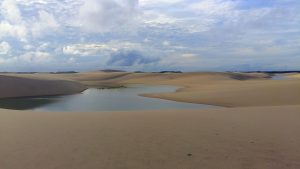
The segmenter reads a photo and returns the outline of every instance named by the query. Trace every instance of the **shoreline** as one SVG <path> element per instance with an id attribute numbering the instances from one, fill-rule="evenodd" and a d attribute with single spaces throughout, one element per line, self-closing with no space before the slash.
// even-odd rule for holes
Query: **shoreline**
<path id="1" fill-rule="evenodd" d="M 265 79 L 267 75 L 256 73 L 247 74 L 243 73 L 232 74 L 234 73 L 186 73 L 176 74 L 128 73 L 114 73 L 92 72 L 91 73 L 65 74 L 47 74 L 27 75 L 15 77 L 10 76 L 10 78 L 20 79 L 27 79 L 27 83 L 31 83 L 21 91 L 28 94 L 20 94 L 21 92 L 10 91 L 15 94 L 10 97 L 31 96 L 52 96 L 79 93 L 90 87 L 98 88 L 102 88 L 106 86 L 120 86 L 136 84 L 153 85 L 166 85 L 179 87 L 176 91 L 169 93 L 150 93 L 152 94 L 139 93 L 140 96 L 188 103 L 214 105 L 212 106 L 233 107 L 278 106 L 281 105 L 300 105 L 300 88 L 299 90 L 300 80 L 297 74 L 291 76 L 296 77 L 292 80 L 279 80 Z M 33 84 L 41 90 L 33 94 L 29 91 Z M 44 86 L 46 82 L 55 83 L 50 87 Z M 73 85 L 78 86 L 73 89 L 68 88 Z M 59 92 L 57 90 L 58 86 L 62 86 Z M 236 80 L 238 79 L 249 79 L 247 80 Z M 0 86 L 0 90 L 5 88 Z M 0 80 L 4 77 L 1 75 Z M 63 81 L 60 79 L 68 79 Z M 21 84 L 22 80 L 18 83 Z M 48 93 L 44 91 L 49 91 Z"/>

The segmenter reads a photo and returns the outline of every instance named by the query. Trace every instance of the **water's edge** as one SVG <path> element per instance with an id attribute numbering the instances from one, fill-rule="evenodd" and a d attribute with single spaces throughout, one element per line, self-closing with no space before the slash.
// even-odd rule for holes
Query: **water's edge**
<path id="1" fill-rule="evenodd" d="M 163 99 L 152 98 L 141 96 L 142 93 L 169 93 L 176 92 L 180 87 L 171 86 L 163 85 L 139 85 L 141 84 L 134 85 L 130 84 L 126 88 L 104 89 L 100 89 L 90 88 L 86 90 L 79 94 L 70 95 L 62 96 L 49 96 L 25 98 L 19 98 L 0 100 L 0 108 L 12 109 L 17 110 L 29 110 L 46 112 L 50 111 L 51 112 L 90 112 L 113 111 L 147 110 L 175 109 L 199 109 L 215 107 L 209 105 L 180 102 Z"/>

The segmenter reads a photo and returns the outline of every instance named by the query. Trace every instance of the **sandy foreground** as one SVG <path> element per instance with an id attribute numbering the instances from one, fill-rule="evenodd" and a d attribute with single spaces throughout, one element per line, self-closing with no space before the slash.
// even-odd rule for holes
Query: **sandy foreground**
<path id="1" fill-rule="evenodd" d="M 113 169 L 136 168 L 140 169 L 147 168 L 163 169 L 184 168 L 190 169 L 203 168 L 230 169 L 234 168 L 255 169 L 267 168 L 272 169 L 295 169 L 300 168 L 300 136 L 299 132 L 300 126 L 300 119 L 299 106 L 283 106 L 281 107 L 247 108 L 230 108 L 210 110 L 182 111 L 154 111 L 94 113 L 53 113 L 21 112 L 4 110 L 0 110 L 0 163 L 2 169 L 34 169 L 38 168 L 49 169 L 64 169 L 68 168 L 77 169 L 87 169 L 100 168 Z"/>
<path id="2" fill-rule="evenodd" d="M 40 81 L 55 82 L 61 93 L 75 85 L 77 90 L 85 85 L 91 87 L 112 86 L 122 84 L 161 84 L 181 86 L 182 88 L 175 93 L 144 94 L 147 96 L 187 102 L 203 103 L 236 108 L 227 108 L 196 110 L 142 111 L 129 112 L 69 113 L 53 113 L 22 111 L 15 111 L 0 109 L 0 169 L 67 169 L 92 169 L 96 168 L 115 169 L 142 169 L 146 168 L 165 169 L 177 168 L 192 169 L 204 168 L 221 169 L 285 169 L 300 169 L 300 80 L 297 75 L 293 75 L 293 80 L 283 80 L 277 81 L 269 80 L 265 74 L 198 73 L 171 74 L 125 73 L 112 73 L 92 72 L 90 73 L 55 75 L 44 74 L 26 75 L 9 75 L 26 81 L 37 80 L 34 85 L 38 84 L 40 91 L 34 94 L 41 95 L 46 91 L 50 94 L 58 89 L 54 87 L 45 89 Z M 15 86 L 5 85 L 8 81 L 4 80 L 0 90 L 6 91 L 2 88 L 9 88 L 12 92 Z M 20 80 L 18 84 L 22 84 Z"/>

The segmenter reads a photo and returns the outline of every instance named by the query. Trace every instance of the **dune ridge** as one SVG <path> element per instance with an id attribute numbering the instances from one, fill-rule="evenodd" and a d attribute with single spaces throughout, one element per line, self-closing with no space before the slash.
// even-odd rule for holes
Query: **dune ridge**
<path id="1" fill-rule="evenodd" d="M 19 87 L 19 91 L 9 90 L 3 91 L 8 96 L 14 97 L 23 96 L 33 96 L 55 94 L 67 94 L 79 92 L 84 89 L 84 86 L 91 87 L 100 88 L 124 86 L 131 84 L 162 85 L 171 85 L 181 87 L 174 93 L 140 93 L 143 96 L 184 102 L 206 104 L 227 107 L 240 107 L 263 106 L 296 105 L 300 105 L 300 79 L 296 78 L 292 80 L 271 80 L 270 74 L 260 73 L 243 73 L 205 72 L 179 73 L 141 73 L 119 72 L 84 72 L 86 73 L 68 74 L 47 74 L 17 75 L 20 78 L 28 78 L 39 81 L 38 83 L 28 80 L 30 79 L 22 79 L 27 83 L 28 87 Z M 33 93 L 25 91 L 30 86 L 28 83 L 36 84 L 36 88 L 41 89 Z M 43 83 L 42 80 L 46 80 L 49 86 L 47 91 L 43 91 L 41 87 L 37 87 L 39 83 Z M 16 75 L 11 75 L 12 79 Z M 299 76 L 295 73 L 294 77 Z M 0 89 L 4 90 L 5 86 Z M 54 87 L 59 85 L 61 87 Z"/>
<path id="2" fill-rule="evenodd" d="M 292 80 L 272 80 L 270 75 L 263 73 L 235 73 L 213 72 L 204 72 L 182 73 L 167 73 L 163 74 L 159 73 L 137 73 L 119 72 L 115 73 L 95 72 L 88 72 L 75 75 L 59 75 L 60 78 L 65 77 L 81 83 L 87 86 L 93 87 L 120 86 L 131 84 L 162 85 L 171 85 L 180 87 L 181 88 L 174 93 L 153 93 L 149 94 L 141 93 L 141 96 L 165 99 L 184 102 L 197 103 L 229 107 L 269 106 L 292 105 L 296 105 L 300 104 L 300 80 L 295 78 Z"/>
<path id="3" fill-rule="evenodd" d="M 49 79 L 49 80 L 34 78 L 19 77 L 9 76 L 0 75 L 0 98 L 26 97 L 44 96 L 61 95 L 73 94 L 78 93 L 86 89 L 87 88 L 83 85 L 77 82 L 64 80 L 59 80 Z"/>

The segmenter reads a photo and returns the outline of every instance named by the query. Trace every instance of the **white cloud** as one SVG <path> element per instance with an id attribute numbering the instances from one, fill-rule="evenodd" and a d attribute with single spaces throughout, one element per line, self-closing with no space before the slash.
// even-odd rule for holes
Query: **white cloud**
<path id="1" fill-rule="evenodd" d="M 137 14 L 137 10 L 138 0 L 100 0 L 102 1 L 96 0 L 86 0 L 79 10 L 79 16 L 74 26 L 79 26 L 84 30 L 88 32 L 106 32 L 114 30 L 126 25 L 134 20 Z"/>
<path id="2" fill-rule="evenodd" d="M 23 5 L 27 6 L 31 6 L 35 4 L 47 4 L 52 1 L 53 3 L 53 0 L 49 1 L 50 0 L 17 0 L 15 1 Z"/>
<path id="3" fill-rule="evenodd" d="M 139 2 L 141 6 L 145 7 L 150 6 L 155 6 L 168 5 L 175 4 L 181 2 L 183 2 L 183 0 L 140 0 Z"/>
<path id="4" fill-rule="evenodd" d="M 9 37 L 7 36 L 15 37 L 21 40 L 21 41 L 25 41 L 27 34 L 27 30 L 23 23 L 21 14 L 19 8 L 14 0 L 5 0 L 1 3 L 0 8 L 1 14 L 3 18 L 2 22 L 0 19 L 0 38 L 3 37 Z"/>
<path id="5" fill-rule="evenodd" d="M 4 41 L 0 43 L 0 55 L 8 54 L 8 53 L 11 49 L 11 48 L 10 44 Z"/>
<path id="6" fill-rule="evenodd" d="M 193 53 L 185 53 L 180 56 L 184 59 L 193 59 L 198 58 L 198 55 Z"/>
<path id="7" fill-rule="evenodd" d="M 75 44 L 64 46 L 62 50 L 64 54 L 68 55 L 87 56 L 91 56 L 99 54 L 105 54 L 118 51 L 118 50 L 122 49 L 126 50 L 137 49 L 141 48 L 141 44 L 134 43 L 125 41 L 121 42 L 122 41 L 112 41 L 105 43 L 101 43 L 79 44 Z"/>
<path id="8" fill-rule="evenodd" d="M 34 51 L 36 52 L 29 52 L 25 53 L 17 58 L 19 59 L 17 60 L 24 62 L 38 64 L 43 64 L 51 62 L 53 60 L 53 56 L 50 54 L 46 52 Z"/>
<path id="9" fill-rule="evenodd" d="M 44 35 L 50 32 L 57 31 L 59 29 L 59 25 L 53 15 L 45 11 L 39 11 L 38 21 L 37 19 L 37 21 L 33 23 L 32 28 L 32 35 L 35 36 L 39 36 Z"/>
<path id="10" fill-rule="evenodd" d="M 11 0 L 4 0 L 1 4 L 0 8 L 2 17 L 2 21 L 0 18 L 0 37 L 13 37 L 22 41 L 27 41 L 27 38 L 31 36 L 31 35 L 35 37 L 40 37 L 50 32 L 56 31 L 59 29 L 59 25 L 54 16 L 48 12 L 44 10 L 38 10 L 37 16 L 31 13 L 25 17 L 22 16 L 23 13 L 20 11 L 20 7 L 25 7 L 19 5 L 19 3 L 24 5 L 30 3 L 26 1 L 17 0 L 19 1 Z M 39 1 L 40 4 L 43 1 Z"/>
<path id="11" fill-rule="evenodd" d="M 3 22 L 0 22 L 0 37 L 6 37 L 10 36 L 11 37 L 15 37 L 21 40 L 21 41 L 25 41 L 25 40 L 27 36 L 27 31 L 26 27 L 25 27 L 21 25 L 12 25 L 9 23 L 5 21 L 1 21 Z"/>
<path id="12" fill-rule="evenodd" d="M 0 0 L 0 42 L 10 42 L 11 49 L 7 52 L 3 43 L 1 52 L 9 54 L 1 56 L 0 62 L 5 64 L 1 65 L 0 69 L 5 70 L 5 65 L 23 64 L 24 67 L 31 69 L 40 58 L 48 59 L 47 54 L 54 56 L 64 54 L 68 57 L 53 57 L 55 64 L 57 60 L 62 64 L 67 63 L 71 66 L 76 65 L 83 69 L 89 69 L 92 65 L 105 66 L 105 60 L 113 53 L 120 51 L 137 51 L 146 56 L 162 58 L 166 65 L 183 65 L 188 68 L 193 66 L 197 69 L 201 67 L 211 67 L 208 63 L 213 62 L 215 66 L 224 68 L 224 65 L 234 65 L 251 60 L 259 62 L 261 58 L 266 58 L 265 62 L 277 62 L 281 58 L 299 60 L 299 27 L 300 16 L 298 11 L 300 3 L 296 0 L 275 0 L 261 3 L 260 0 L 247 1 L 239 0 L 138 0 L 99 0 Z M 161 65 L 157 65 L 156 68 L 166 68 Z M 79 59 L 78 56 L 87 56 Z M 54 69 L 60 66 L 56 65 Z"/>
<path id="13" fill-rule="evenodd" d="M 23 49 L 28 50 L 30 50 L 34 47 L 32 45 L 28 44 L 27 44 L 23 46 Z"/>
<path id="14" fill-rule="evenodd" d="M 163 40 L 162 45 L 166 46 L 170 46 L 170 42 L 168 41 L 164 41 Z"/>
<path id="15" fill-rule="evenodd" d="M 178 21 L 177 18 L 175 18 L 171 16 L 169 16 L 163 13 L 152 10 L 146 10 L 148 11 L 144 11 L 143 16 L 143 22 L 148 25 L 153 26 L 164 24 L 173 24 L 177 22 Z"/>
<path id="16" fill-rule="evenodd" d="M 24 66 L 28 65 L 30 66 L 45 65 L 53 63 L 54 59 L 54 58 L 50 53 L 46 52 L 34 51 L 29 51 L 31 52 L 26 52 L 19 56 L 7 57 L 0 57 L 0 64 L 2 64 L 6 66 L 13 65 Z"/>
<path id="17" fill-rule="evenodd" d="M 74 57 L 70 57 L 67 62 L 70 64 L 76 63 L 76 59 Z"/>
<path id="18" fill-rule="evenodd" d="M 1 5 L 1 13 L 9 22 L 18 24 L 22 21 L 22 17 L 19 9 L 15 1 L 16 0 L 4 0 Z"/>
<path id="19" fill-rule="evenodd" d="M 72 55 L 87 56 L 99 54 L 99 52 L 106 50 L 113 50 L 108 46 L 104 44 L 74 44 L 72 45 L 68 45 L 64 47 L 63 48 L 63 53 L 67 55 Z"/>
<path id="20" fill-rule="evenodd" d="M 216 15 L 222 15 L 226 14 L 236 7 L 236 2 L 229 0 L 202 0 L 202 1 L 195 3 L 190 4 L 188 7 L 188 9 L 196 13 L 197 14 Z"/>

